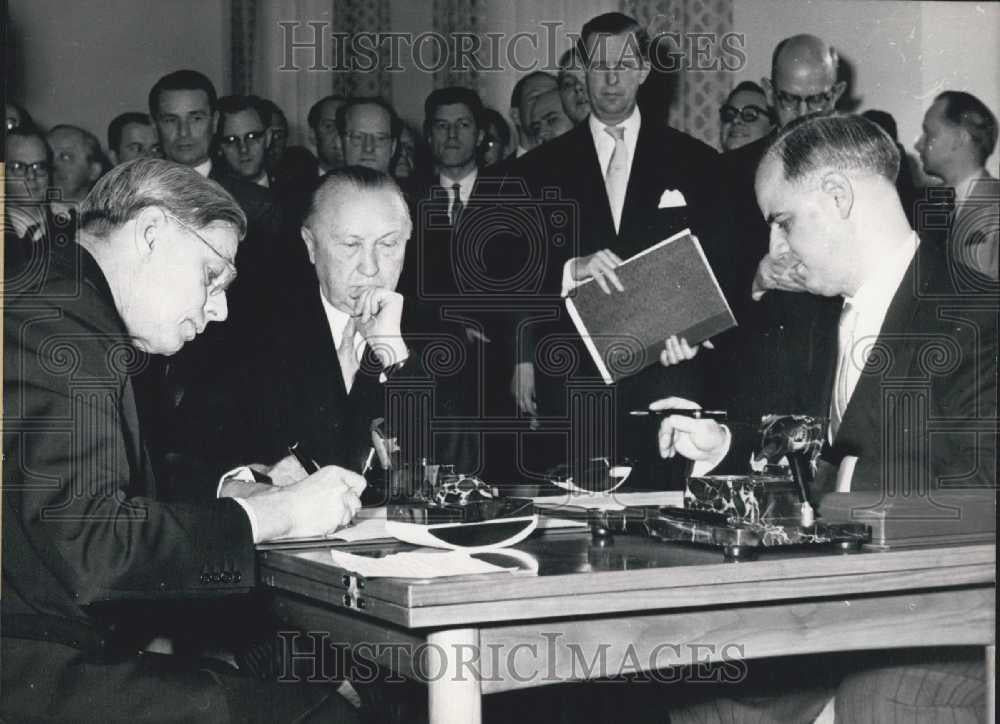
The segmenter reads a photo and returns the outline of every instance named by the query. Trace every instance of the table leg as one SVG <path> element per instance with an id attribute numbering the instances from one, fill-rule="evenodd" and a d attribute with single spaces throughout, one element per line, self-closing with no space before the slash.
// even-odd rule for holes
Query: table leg
<path id="1" fill-rule="evenodd" d="M 995 645 L 987 645 L 985 649 L 986 664 L 985 668 L 986 674 L 986 721 L 990 724 L 994 724 L 995 720 L 996 690 L 996 650 Z"/>
<path id="2" fill-rule="evenodd" d="M 479 657 L 479 631 L 471 628 L 447 630 L 431 633 L 427 639 L 427 653 L 423 668 L 428 677 L 429 717 L 430 724 L 482 724 L 482 688 L 478 663 Z"/>

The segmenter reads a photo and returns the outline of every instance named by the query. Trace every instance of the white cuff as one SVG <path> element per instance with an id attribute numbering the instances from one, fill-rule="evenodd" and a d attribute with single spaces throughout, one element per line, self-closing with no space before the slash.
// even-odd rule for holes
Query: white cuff
<path id="1" fill-rule="evenodd" d="M 720 448 L 721 452 L 707 459 L 696 461 L 693 466 L 691 476 L 696 477 L 705 475 L 709 473 L 722 462 L 728 453 L 732 442 L 732 436 L 729 428 L 725 425 L 720 425 L 726 434 L 724 445 Z"/>
<path id="2" fill-rule="evenodd" d="M 578 286 L 580 282 L 578 282 L 573 278 L 571 265 L 577 260 L 574 257 L 565 263 L 563 269 L 562 277 L 561 296 L 566 297 L 574 289 Z"/>
<path id="3" fill-rule="evenodd" d="M 250 468 L 246 466 L 240 466 L 227 472 L 221 476 L 217 489 L 216 498 L 229 497 L 241 506 L 246 513 L 250 524 L 253 541 L 256 544 L 262 542 L 259 533 L 259 525 L 255 514 L 251 507 L 246 501 L 236 497 L 221 495 L 222 485 L 227 481 L 232 480 L 236 480 L 241 482 L 254 483 L 255 479 Z"/>

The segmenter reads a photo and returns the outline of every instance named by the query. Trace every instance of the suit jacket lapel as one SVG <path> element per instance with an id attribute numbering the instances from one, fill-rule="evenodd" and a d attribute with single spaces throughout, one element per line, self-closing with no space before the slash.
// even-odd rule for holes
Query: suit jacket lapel
<path id="1" fill-rule="evenodd" d="M 920 253 L 918 248 L 889 306 L 876 342 L 883 349 L 869 354 L 863 371 L 846 409 L 834 446 L 842 442 L 860 438 L 865 435 L 880 435 L 884 433 L 878 422 L 880 416 L 882 391 L 885 380 L 902 378 L 912 366 L 914 351 L 913 337 L 904 333 L 914 328 L 913 321 L 918 309 L 916 301 L 926 286 L 927 280 L 918 278 Z"/>

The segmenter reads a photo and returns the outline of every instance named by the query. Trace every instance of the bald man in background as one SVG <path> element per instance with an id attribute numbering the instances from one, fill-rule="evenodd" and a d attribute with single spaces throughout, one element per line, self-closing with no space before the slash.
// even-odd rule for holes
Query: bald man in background
<path id="1" fill-rule="evenodd" d="M 761 81 L 769 106 L 773 107 L 778 126 L 765 137 L 722 155 L 723 177 L 731 186 L 726 197 L 732 228 L 741 230 L 740 236 L 732 238 L 729 250 L 735 268 L 741 269 L 737 293 L 728 299 L 740 326 L 719 338 L 728 353 L 712 356 L 719 366 L 711 375 L 718 383 L 710 388 L 719 396 L 711 401 L 725 407 L 734 419 L 757 419 L 768 412 L 826 415 L 821 394 L 806 376 L 791 371 L 805 369 L 820 325 L 839 314 L 836 302 L 804 292 L 791 281 L 784 257 L 769 256 L 769 231 L 754 196 L 754 178 L 759 161 L 775 133 L 795 119 L 813 113 L 832 111 L 845 90 L 845 83 L 837 80 L 839 59 L 836 50 L 822 39 L 812 35 L 796 35 L 780 41 L 773 52 L 771 75 Z M 744 461 L 750 450 L 738 451 Z M 733 359 L 740 359 L 738 367 L 731 364 Z"/>

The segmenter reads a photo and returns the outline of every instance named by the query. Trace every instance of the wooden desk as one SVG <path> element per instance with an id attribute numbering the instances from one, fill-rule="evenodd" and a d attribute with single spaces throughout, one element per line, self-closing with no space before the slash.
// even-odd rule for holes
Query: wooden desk
<path id="1" fill-rule="evenodd" d="M 588 533 L 535 535 L 517 547 L 538 565 L 537 575 L 504 574 L 426 581 L 399 579 L 357 580 L 332 567 L 327 549 L 261 551 L 260 560 L 262 580 L 281 591 L 276 605 L 285 621 L 307 631 L 331 631 L 331 641 L 365 645 L 372 657 L 406 677 L 428 681 L 431 722 L 480 722 L 483 695 L 513 689 L 711 661 L 727 661 L 819 652 L 948 645 L 985 645 L 991 672 L 995 638 L 995 545 L 969 545 L 877 553 L 765 555 L 755 562 L 725 563 L 718 552 L 661 543 L 620 535 L 606 547 L 593 544 Z M 387 543 L 346 545 L 351 552 L 404 547 Z"/>

